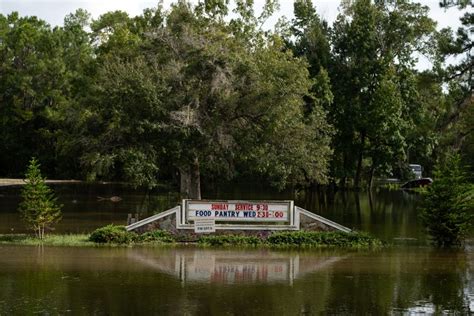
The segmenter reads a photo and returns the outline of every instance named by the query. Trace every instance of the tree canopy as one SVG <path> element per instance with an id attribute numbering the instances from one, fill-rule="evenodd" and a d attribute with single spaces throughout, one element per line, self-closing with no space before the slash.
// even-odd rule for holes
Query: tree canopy
<path id="1" fill-rule="evenodd" d="M 99 176 L 111 176 L 128 180 L 137 185 L 155 186 L 162 165 L 168 165 L 179 170 L 183 194 L 199 198 L 200 173 L 219 175 L 230 179 L 241 168 L 269 177 L 270 181 L 282 185 L 295 181 L 315 181 L 323 183 L 327 180 L 327 166 L 331 152 L 329 146 L 331 130 L 325 119 L 325 113 L 311 89 L 313 84 L 303 59 L 294 57 L 277 36 L 263 33 L 246 20 L 249 16 L 241 16 L 226 23 L 222 12 L 217 15 L 218 6 L 194 7 L 190 3 L 178 2 L 168 13 L 159 8 L 138 19 L 131 19 L 119 12 L 104 15 L 92 24 L 95 40 L 101 43 L 96 50 L 100 61 L 89 101 L 81 106 L 75 130 L 82 134 L 78 138 L 76 132 L 70 134 L 77 147 L 81 148 L 80 160 L 90 179 L 95 179 Z M 304 112 L 304 97 L 312 100 L 310 112 Z M 121 30 L 105 34 L 117 28 Z"/>
<path id="2" fill-rule="evenodd" d="M 388 1 L 342 1 L 338 18 L 331 26 L 319 16 L 311 0 L 295 0 L 293 21 L 279 21 L 275 30 L 265 30 L 263 24 L 279 6 L 277 1 L 267 1 L 258 16 L 251 1 L 206 0 L 196 3 L 180 0 L 167 9 L 159 5 L 133 17 L 122 11 L 107 12 L 95 20 L 82 8 L 65 17 L 63 26 L 53 28 L 37 17 L 22 17 L 16 12 L 0 17 L 0 176 L 18 176 L 31 155 L 42 161 L 48 176 L 73 177 L 91 180 L 117 180 L 151 188 L 164 181 L 178 183 L 184 196 L 200 197 L 201 178 L 229 180 L 234 177 L 253 177 L 280 187 L 295 184 L 371 185 L 374 177 L 404 177 L 409 163 L 422 163 L 428 172 L 447 149 L 460 150 L 465 162 L 472 162 L 474 149 L 472 127 L 472 15 L 469 11 L 461 18 L 462 26 L 455 34 L 449 29 L 437 31 L 426 6 L 406 0 Z M 432 58 L 433 69 L 421 72 L 415 67 L 420 54 Z M 446 63 L 448 56 L 460 56 L 455 64 Z M 460 9 L 473 5 L 459 1 Z M 447 8 L 455 4 L 445 0 Z"/>

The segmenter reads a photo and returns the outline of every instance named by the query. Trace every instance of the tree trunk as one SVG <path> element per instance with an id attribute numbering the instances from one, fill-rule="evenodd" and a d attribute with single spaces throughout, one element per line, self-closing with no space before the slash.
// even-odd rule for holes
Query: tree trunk
<path id="1" fill-rule="evenodd" d="M 187 167 L 181 167 L 179 168 L 180 176 L 180 192 L 181 198 L 189 198 L 189 194 L 191 178 L 189 170 L 189 166 L 185 166 Z"/>
<path id="2" fill-rule="evenodd" d="M 343 175 L 340 179 L 339 183 L 339 187 L 343 189 L 346 189 L 347 183 L 347 179 L 348 161 L 348 157 L 347 152 L 344 151 L 343 154 Z"/>
<path id="3" fill-rule="evenodd" d="M 354 187 L 356 188 L 360 188 L 360 181 L 362 169 L 362 162 L 363 156 L 362 151 L 361 149 L 359 156 L 357 166 L 356 173 L 354 181 Z"/>
<path id="4" fill-rule="evenodd" d="M 339 187 L 343 189 L 347 188 L 346 187 L 346 176 L 344 176 L 340 179 L 339 183 Z"/>
<path id="5" fill-rule="evenodd" d="M 370 172 L 369 178 L 369 182 L 368 184 L 369 190 L 372 188 L 373 184 L 373 180 L 374 176 L 375 168 L 376 167 L 372 166 Z"/>
<path id="6" fill-rule="evenodd" d="M 369 205 L 371 213 L 371 215 L 372 215 L 374 211 L 374 207 L 373 198 L 372 192 L 369 188 L 368 193 L 369 201 Z"/>
<path id="7" fill-rule="evenodd" d="M 180 192 L 182 198 L 191 199 L 201 199 L 200 178 L 200 170 L 199 161 L 197 156 L 190 165 L 183 167 L 179 168 L 180 174 Z"/>
<path id="8" fill-rule="evenodd" d="M 361 139 L 361 143 L 360 147 L 358 160 L 357 165 L 356 173 L 354 181 L 354 187 L 356 188 L 360 188 L 360 183 L 362 171 L 363 152 L 364 148 L 365 138 L 365 134 L 362 134 Z"/>
<path id="9" fill-rule="evenodd" d="M 361 210 L 360 201 L 359 192 L 355 191 L 354 190 L 355 203 L 357 215 L 358 224 L 359 223 L 361 222 Z"/>
<path id="10" fill-rule="evenodd" d="M 42 239 L 41 230 L 41 225 L 39 224 L 36 226 L 34 226 L 35 234 L 36 235 L 38 239 Z"/>

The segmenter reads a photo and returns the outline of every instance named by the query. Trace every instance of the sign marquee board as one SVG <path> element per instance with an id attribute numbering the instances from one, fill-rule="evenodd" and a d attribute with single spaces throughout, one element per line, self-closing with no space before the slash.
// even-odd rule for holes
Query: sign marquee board
<path id="1" fill-rule="evenodd" d="M 173 227 L 179 231 L 188 230 L 193 230 L 197 233 L 214 232 L 218 230 L 263 231 L 279 231 L 300 230 L 303 224 L 306 225 L 313 222 L 318 223 L 318 227 L 322 225 L 330 230 L 337 230 L 345 232 L 351 232 L 352 230 L 339 224 L 299 207 L 295 206 L 293 201 L 226 201 L 218 200 L 214 201 L 206 200 L 188 200 L 184 199 L 182 204 L 160 213 L 151 216 L 142 220 L 126 226 L 127 231 L 139 230 L 143 231 L 157 226 L 155 224 L 149 225 L 156 222 L 159 225 L 169 226 L 173 217 L 176 221 L 176 226 Z"/>
<path id="2" fill-rule="evenodd" d="M 183 222 L 186 224 L 192 224 L 204 219 L 211 219 L 217 223 L 226 223 L 246 225 L 259 224 L 289 225 L 292 218 L 293 205 L 292 201 L 214 201 L 192 200 L 183 200 L 184 210 L 184 214 Z"/>

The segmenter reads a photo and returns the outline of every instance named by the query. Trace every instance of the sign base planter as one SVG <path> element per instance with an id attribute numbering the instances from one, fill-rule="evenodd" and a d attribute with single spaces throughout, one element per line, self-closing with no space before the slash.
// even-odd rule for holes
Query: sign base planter
<path id="1" fill-rule="evenodd" d="M 294 201 L 263 201 L 221 200 L 186 200 L 182 201 L 181 205 L 126 226 L 127 231 L 133 231 L 139 234 L 159 229 L 169 232 L 179 239 L 191 241 L 196 240 L 203 234 L 228 235 L 226 234 L 257 236 L 264 237 L 276 231 L 335 231 L 352 232 L 352 230 L 316 214 L 294 205 Z"/>

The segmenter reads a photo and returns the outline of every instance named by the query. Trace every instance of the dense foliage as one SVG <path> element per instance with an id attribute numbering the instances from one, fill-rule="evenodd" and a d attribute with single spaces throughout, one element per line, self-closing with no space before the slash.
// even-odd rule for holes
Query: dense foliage
<path id="1" fill-rule="evenodd" d="M 282 246 L 304 246 L 309 247 L 313 246 L 320 247 L 329 246 L 347 248 L 358 248 L 377 247 L 382 246 L 382 242 L 379 240 L 365 233 L 357 232 L 359 233 L 331 232 L 311 232 L 300 231 L 296 232 L 286 232 L 271 234 L 266 241 L 268 244 Z"/>
<path id="2" fill-rule="evenodd" d="M 175 241 L 175 239 L 169 232 L 160 230 L 154 230 L 156 231 L 149 232 L 142 234 L 137 237 L 137 241 L 142 243 L 153 242 L 167 243 L 171 243 Z"/>
<path id="3" fill-rule="evenodd" d="M 132 18 L 123 11 L 109 12 L 93 20 L 85 10 L 66 15 L 63 26 L 53 28 L 37 17 L 23 17 L 14 12 L 0 19 L 0 176 L 18 177 L 31 156 L 39 157 L 49 177 L 124 181 L 151 188 L 164 181 L 179 185 L 184 196 L 200 198 L 201 177 L 213 180 L 256 177 L 276 186 L 319 184 L 360 187 L 365 183 L 370 186 L 375 177 L 406 177 L 408 163 L 421 163 L 429 174 L 435 162 L 447 150 L 460 150 L 463 162 L 474 166 L 474 115 L 472 93 L 472 11 L 461 18 L 462 27 L 454 34 L 450 29 L 436 30 L 426 6 L 406 0 L 386 1 L 359 0 L 342 2 L 338 18 L 331 26 L 319 17 L 311 0 L 294 0 L 294 20 L 279 22 L 274 30 L 265 31 L 263 25 L 278 7 L 277 1 L 266 1 L 261 14 L 256 15 L 251 1 L 202 0 L 195 4 L 180 0 L 166 10 L 160 5 Z M 420 72 L 416 67 L 418 55 L 428 56 L 433 63 L 433 69 Z M 472 8 L 472 2 L 458 1 L 459 10 Z M 454 1 L 443 1 L 447 8 L 454 6 Z M 456 64 L 447 62 L 456 55 Z"/>
<path id="4" fill-rule="evenodd" d="M 251 236 L 229 235 L 217 235 L 201 236 L 198 241 L 201 245 L 218 246 L 254 246 L 259 245 L 275 247 L 329 247 L 352 248 L 362 248 L 379 247 L 383 245 L 381 241 L 371 236 L 364 233 L 325 232 L 307 231 L 295 231 L 291 232 L 277 232 L 273 233 L 266 238 Z"/>
<path id="5" fill-rule="evenodd" d="M 58 203 L 53 191 L 46 185 L 45 180 L 41 175 L 40 166 L 37 160 L 35 158 L 31 159 L 25 176 L 27 182 L 23 187 L 21 193 L 22 200 L 19 205 L 19 209 L 22 218 L 29 228 L 31 228 L 39 239 L 43 239 L 45 235 L 45 230 L 52 228 L 52 224 L 56 223 L 62 218 L 61 209 L 61 205 Z"/>
<path id="6" fill-rule="evenodd" d="M 89 237 L 89 240 L 96 243 L 124 244 L 128 244 L 132 242 L 137 239 L 137 234 L 127 231 L 124 226 L 110 224 L 104 227 L 99 228 L 92 232 Z"/>
<path id="7" fill-rule="evenodd" d="M 439 247 L 448 247 L 461 245 L 467 235 L 474 226 L 474 185 L 467 183 L 466 172 L 461 165 L 461 161 L 459 155 L 450 155 L 437 165 L 435 172 L 436 180 L 427 190 L 425 196 L 421 215 L 428 232 L 431 236 L 434 244 Z"/>
<path id="8" fill-rule="evenodd" d="M 171 234 L 165 231 L 157 230 L 150 232 L 142 234 L 136 234 L 136 233 L 127 231 L 124 226 L 120 225 L 115 225 L 112 224 L 99 228 L 92 232 L 89 236 L 89 241 L 96 243 L 103 244 L 120 244 L 143 243 L 171 243 L 175 241 Z"/>
<path id="9" fill-rule="evenodd" d="M 297 231 L 287 232 L 275 232 L 266 237 L 262 236 L 228 235 L 201 235 L 197 240 L 198 244 L 205 246 L 259 246 L 282 247 L 330 247 L 353 248 L 364 248 L 379 247 L 383 245 L 381 241 L 367 234 L 363 233 L 325 232 Z M 124 226 L 116 225 L 111 225 L 113 224 L 97 229 L 89 235 L 89 241 L 101 244 L 113 244 L 172 243 L 177 240 L 168 232 L 159 230 L 138 234 L 126 230 Z"/>
<path id="10" fill-rule="evenodd" d="M 198 243 L 207 246 L 255 246 L 264 244 L 264 240 L 261 238 L 253 236 L 235 235 L 204 235 L 198 238 Z"/>

